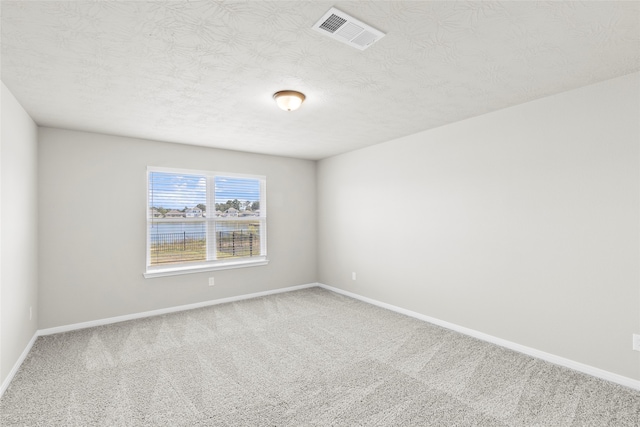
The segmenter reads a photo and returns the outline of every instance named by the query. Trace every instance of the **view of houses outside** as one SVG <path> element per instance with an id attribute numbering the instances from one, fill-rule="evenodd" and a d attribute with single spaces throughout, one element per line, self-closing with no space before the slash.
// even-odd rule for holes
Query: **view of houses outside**
<path id="1" fill-rule="evenodd" d="M 208 213 L 206 203 L 206 177 L 160 172 L 151 172 L 149 179 L 149 210 L 148 214 L 150 253 L 151 265 L 203 261 L 207 260 L 207 238 L 215 239 L 216 259 L 260 256 L 260 231 L 261 221 L 255 217 L 260 217 L 260 180 L 215 177 L 216 192 L 215 211 Z"/>
<path id="2" fill-rule="evenodd" d="M 237 217 L 260 216 L 259 205 L 259 201 L 249 201 L 241 202 L 236 199 L 232 201 L 230 200 L 224 204 L 216 204 L 216 210 L 213 216 L 225 218 Z M 198 204 L 197 206 L 191 207 L 185 207 L 181 210 L 173 209 L 168 209 L 161 207 L 151 207 L 149 210 L 149 217 L 157 219 L 162 218 L 207 218 L 206 205 Z"/>

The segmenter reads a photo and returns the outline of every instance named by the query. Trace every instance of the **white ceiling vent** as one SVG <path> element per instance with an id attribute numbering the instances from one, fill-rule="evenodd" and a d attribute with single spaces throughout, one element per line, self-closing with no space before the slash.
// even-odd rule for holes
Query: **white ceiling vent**
<path id="1" fill-rule="evenodd" d="M 331 8 L 313 27 L 313 29 L 325 35 L 354 47 L 360 50 L 364 50 L 383 37 L 385 34 L 378 30 L 358 20 L 335 8 Z"/>

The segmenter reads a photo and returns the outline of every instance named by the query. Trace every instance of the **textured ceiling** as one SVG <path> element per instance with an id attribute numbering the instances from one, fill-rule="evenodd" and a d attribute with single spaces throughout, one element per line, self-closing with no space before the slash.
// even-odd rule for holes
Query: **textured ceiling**
<path id="1" fill-rule="evenodd" d="M 640 70 L 640 2 L 484 2 L 380 1 L 329 2 L 313 1 L 240 1 L 218 2 L 210 1 L 41 1 L 2 1 L 2 80 L 37 123 L 41 125 L 311 159 L 318 159 L 385 141 L 474 116 Z M 311 27 L 332 5 L 388 34 L 363 52 L 314 32 Z M 270 96 L 283 88 L 300 90 L 308 96 L 301 109 L 289 114 L 278 109 Z"/>

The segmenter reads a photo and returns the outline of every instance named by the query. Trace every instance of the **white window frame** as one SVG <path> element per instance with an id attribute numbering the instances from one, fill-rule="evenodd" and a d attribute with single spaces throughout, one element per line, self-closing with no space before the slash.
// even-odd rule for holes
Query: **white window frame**
<path id="1" fill-rule="evenodd" d="M 170 276 L 211 271 L 267 265 L 269 261 L 267 257 L 267 231 L 266 176 L 258 175 L 210 171 L 148 166 L 146 173 L 146 186 L 147 190 L 145 194 L 146 202 L 146 267 L 143 277 L 149 278 Z M 153 222 L 177 222 L 173 220 L 164 218 L 153 218 L 149 201 L 149 178 L 151 172 L 158 172 L 205 176 L 207 180 L 207 213 L 213 216 L 186 218 L 181 218 L 179 222 L 202 222 L 206 224 L 206 232 L 207 260 L 202 262 L 188 262 L 163 266 L 151 265 L 151 242 L 149 225 Z M 242 218 L 216 218 L 215 213 L 215 177 L 222 177 L 256 179 L 260 181 L 260 215 L 246 220 L 247 222 L 258 220 L 260 224 L 260 255 L 242 258 L 216 259 L 216 232 L 209 233 L 209 227 L 215 227 L 215 223 L 227 221 L 242 222 Z"/>

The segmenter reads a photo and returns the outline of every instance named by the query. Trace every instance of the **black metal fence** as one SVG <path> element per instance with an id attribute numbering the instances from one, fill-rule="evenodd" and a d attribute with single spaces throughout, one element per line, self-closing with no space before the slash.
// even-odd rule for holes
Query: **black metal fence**
<path id="1" fill-rule="evenodd" d="M 152 234 L 151 239 L 151 264 L 158 264 L 205 260 L 206 258 L 206 237 L 204 233 L 198 232 L 180 232 L 178 233 L 162 233 Z"/>
<path id="2" fill-rule="evenodd" d="M 260 245 L 259 236 L 257 233 L 245 230 L 241 230 L 237 231 L 220 231 L 216 233 L 217 258 L 242 257 L 260 255 Z"/>
<path id="3" fill-rule="evenodd" d="M 201 232 L 181 232 L 177 233 L 157 233 L 151 235 L 151 264 L 159 264 L 206 260 L 206 234 Z M 260 237 L 256 232 L 247 230 L 239 230 L 235 231 L 220 231 L 216 233 L 216 240 L 217 258 L 243 257 L 260 255 Z"/>

